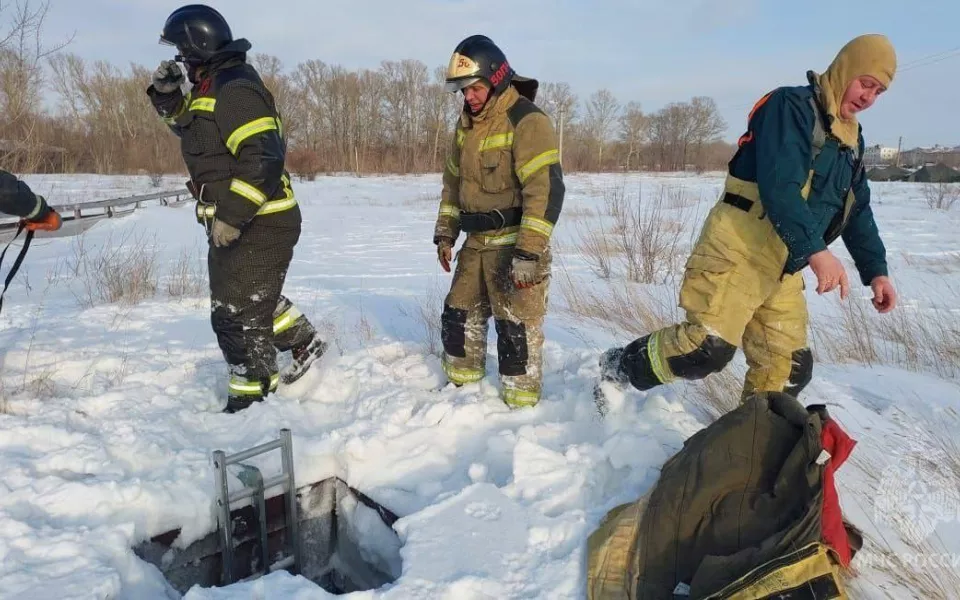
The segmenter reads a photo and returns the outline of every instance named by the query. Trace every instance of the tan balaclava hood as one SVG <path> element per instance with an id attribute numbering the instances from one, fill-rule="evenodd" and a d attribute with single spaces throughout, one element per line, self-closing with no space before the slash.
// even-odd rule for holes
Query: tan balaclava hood
<path id="1" fill-rule="evenodd" d="M 889 88 L 894 78 L 897 64 L 895 50 L 887 37 L 879 34 L 866 34 L 855 38 L 846 44 L 839 52 L 829 67 L 819 78 L 821 90 L 821 101 L 828 114 L 832 116 L 831 131 L 845 146 L 857 147 L 859 132 L 859 126 L 855 116 L 845 120 L 840 117 L 840 106 L 844 95 L 850 83 L 859 77 L 866 75 L 874 76 L 884 87 Z"/>

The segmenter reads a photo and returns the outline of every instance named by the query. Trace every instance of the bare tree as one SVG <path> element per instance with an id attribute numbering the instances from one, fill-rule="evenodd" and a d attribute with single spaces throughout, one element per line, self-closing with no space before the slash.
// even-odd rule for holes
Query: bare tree
<path id="1" fill-rule="evenodd" d="M 9 169 L 26 171 L 35 170 L 41 161 L 42 151 L 36 138 L 40 112 L 37 101 L 43 85 L 43 64 L 46 58 L 66 46 L 70 39 L 53 46 L 47 46 L 43 38 L 43 31 L 50 4 L 46 0 L 35 4 L 28 0 L 20 0 L 12 4 L 0 2 L 0 130 L 18 150 L 8 155 Z"/>
<path id="2" fill-rule="evenodd" d="M 565 131 L 568 125 L 575 122 L 577 118 L 577 107 L 578 101 L 577 97 L 572 91 L 569 84 L 564 82 L 555 83 L 545 82 L 540 85 L 537 96 L 537 104 L 553 118 L 558 134 L 559 154 L 563 161 L 563 147 Z"/>
<path id="3" fill-rule="evenodd" d="M 297 90 L 295 90 L 290 76 L 284 72 L 283 65 L 280 59 L 276 56 L 264 54 L 254 54 L 251 58 L 251 63 L 257 70 L 267 88 L 273 96 L 283 124 L 283 135 L 287 140 L 296 135 L 299 120 L 295 117 L 298 106 Z"/>
<path id="4" fill-rule="evenodd" d="M 695 145 L 696 155 L 695 160 L 699 168 L 703 168 L 701 155 L 704 144 L 717 141 L 719 137 L 727 128 L 725 120 L 720 116 L 718 108 L 713 98 L 707 97 L 694 97 L 691 101 L 689 107 L 691 125 L 689 129 L 690 135 L 689 143 Z"/>
<path id="5" fill-rule="evenodd" d="M 434 82 L 430 88 L 430 96 L 432 100 L 430 104 L 431 114 L 433 119 L 434 135 L 431 166 L 435 169 L 439 168 L 445 158 L 439 153 L 448 146 L 440 143 L 448 138 L 448 133 L 455 129 L 455 121 L 461 112 L 461 103 L 456 95 L 445 91 L 444 86 L 446 68 L 441 66 L 434 69 Z"/>
<path id="6" fill-rule="evenodd" d="M 610 138 L 619 113 L 619 103 L 610 91 L 604 88 L 594 93 L 590 98 L 586 108 L 586 126 L 597 146 L 597 170 L 603 170 L 603 150 Z"/>
<path id="7" fill-rule="evenodd" d="M 146 170 L 154 175 L 183 170 L 176 139 L 159 119 L 143 92 L 151 70 L 139 65 L 119 66 L 105 62 L 89 62 L 44 43 L 42 32 L 48 8 L 46 0 L 0 1 L 0 137 L 13 141 L 15 151 L 0 152 L 5 167 L 26 172 L 40 168 L 108 173 Z M 250 59 L 275 99 L 282 118 L 290 171 L 305 177 L 328 171 L 377 172 L 420 172 L 441 170 L 462 103 L 459 96 L 443 92 L 443 68 L 432 71 L 418 60 L 385 61 L 376 69 L 351 69 L 310 59 L 287 70 L 277 56 L 253 54 Z M 603 88 L 581 103 L 567 82 L 543 82 L 535 102 L 555 121 L 564 168 L 570 171 L 625 165 L 629 170 L 651 162 L 661 169 L 719 166 L 731 151 L 718 137 L 726 127 L 712 98 L 699 97 L 668 105 L 648 116 L 637 102 L 628 102 L 624 109 L 610 91 Z M 36 100 L 45 89 L 54 89 L 60 101 L 56 111 L 44 111 Z M 37 158 L 56 149 L 59 165 Z M 48 62 L 53 77 L 45 81 L 43 68 Z"/>
<path id="8" fill-rule="evenodd" d="M 630 170 L 633 164 L 631 159 L 635 158 L 639 159 L 640 150 L 642 145 L 646 140 L 649 126 L 649 120 L 643 112 L 639 103 L 635 102 L 629 102 L 620 117 L 620 139 L 627 147 L 626 169 Z"/>

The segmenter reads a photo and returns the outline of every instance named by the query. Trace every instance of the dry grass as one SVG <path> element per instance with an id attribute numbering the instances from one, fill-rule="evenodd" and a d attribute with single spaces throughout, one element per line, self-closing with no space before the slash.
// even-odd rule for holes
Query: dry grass
<path id="1" fill-rule="evenodd" d="M 72 255 L 66 260 L 66 269 L 80 284 L 80 290 L 74 290 L 74 295 L 81 306 L 86 308 L 109 303 L 122 303 L 132 305 L 153 297 L 158 290 L 158 252 L 155 238 L 147 239 L 142 233 L 135 236 L 129 230 L 115 243 L 111 234 L 95 251 L 87 247 L 85 234 L 78 236 L 72 240 Z"/>
<path id="2" fill-rule="evenodd" d="M 729 365 L 728 367 L 722 371 L 708 376 L 697 382 L 688 383 L 687 386 L 692 392 L 691 396 L 694 406 L 701 411 L 703 417 L 710 422 L 735 409 L 739 406 L 743 387 L 743 373 Z"/>
<path id="3" fill-rule="evenodd" d="M 444 298 L 444 294 L 440 288 L 438 280 L 434 280 L 433 285 L 425 293 L 418 297 L 413 307 L 408 309 L 402 305 L 399 310 L 400 314 L 414 322 L 418 330 L 414 336 L 419 339 L 424 351 L 428 354 L 440 357 L 443 349 L 441 339 L 441 312 Z"/>
<path id="4" fill-rule="evenodd" d="M 577 221 L 595 218 L 599 216 L 594 210 L 588 207 L 575 206 L 569 207 L 565 206 L 562 213 L 563 218 Z"/>
<path id="5" fill-rule="evenodd" d="M 960 198 L 960 184 L 940 182 L 936 183 L 925 183 L 922 188 L 922 193 L 928 207 L 935 210 L 950 210 Z"/>
<path id="6" fill-rule="evenodd" d="M 922 310 L 911 306 L 899 306 L 886 316 L 877 314 L 868 299 L 849 298 L 840 302 L 839 317 L 831 320 L 816 320 L 812 322 L 814 349 L 817 359 L 843 364 L 888 365 L 916 372 L 931 372 L 943 378 L 953 379 L 960 376 L 960 314 L 936 307 Z"/>
<path id="7" fill-rule="evenodd" d="M 208 279 L 206 271 L 206 260 L 202 253 L 196 249 L 191 250 L 184 248 L 173 265 L 166 279 L 165 288 L 167 295 L 172 298 L 182 301 L 187 298 L 194 298 L 203 296 L 209 292 Z"/>
<path id="8" fill-rule="evenodd" d="M 375 339 L 375 331 L 374 327 L 369 320 L 364 309 L 361 300 L 359 307 L 360 315 L 353 327 L 353 337 L 363 346 L 369 345 Z"/>
<path id="9" fill-rule="evenodd" d="M 675 306 L 661 301 L 645 287 L 621 280 L 612 281 L 602 288 L 598 286 L 586 286 L 572 280 L 566 269 L 561 269 L 558 275 L 560 286 L 566 302 L 566 310 L 573 315 L 620 337 L 626 334 L 638 337 L 674 322 L 679 316 Z"/>
<path id="10" fill-rule="evenodd" d="M 441 199 L 441 194 L 437 192 L 423 192 L 411 198 L 407 198 L 402 201 L 402 205 L 408 207 L 422 207 L 426 206 L 439 207 Z"/>
<path id="11" fill-rule="evenodd" d="M 931 255 L 921 255 L 905 252 L 901 252 L 901 256 L 906 264 L 912 268 L 917 269 L 922 269 L 935 274 L 944 275 L 955 273 L 960 271 L 960 252 L 954 251 Z"/>
<path id="12" fill-rule="evenodd" d="M 890 417 L 906 434 L 865 441 L 868 446 L 850 456 L 850 464 L 862 478 L 864 489 L 859 495 L 876 502 L 885 499 L 885 505 L 874 504 L 874 511 L 864 510 L 878 534 L 865 534 L 864 549 L 855 557 L 846 582 L 853 598 L 877 597 L 878 589 L 863 575 L 870 571 L 878 572 L 908 589 L 916 598 L 957 599 L 960 588 L 960 555 L 950 552 L 945 541 L 935 529 L 936 522 L 928 522 L 925 529 L 917 519 L 935 516 L 939 522 L 956 520 L 960 506 L 960 447 L 956 435 L 960 417 L 953 409 L 939 411 L 936 421 L 920 422 L 913 416 L 895 409 Z M 887 539 L 871 515 L 880 515 L 898 536 L 896 540 Z M 891 471 L 886 470 L 890 464 L 900 467 Z M 890 497 L 902 490 L 903 497 Z M 921 488 L 910 485 L 922 481 Z"/>
<path id="13" fill-rule="evenodd" d="M 588 226 L 577 220 L 578 243 L 584 258 L 594 273 L 602 279 L 608 279 L 620 270 L 628 281 L 643 283 L 665 283 L 673 277 L 684 250 L 682 233 L 688 210 L 693 204 L 682 186 L 661 185 L 655 193 L 645 197 L 640 183 L 635 197 L 627 191 L 626 183 L 603 190 L 603 213 L 608 219 L 598 219 L 595 225 Z"/>

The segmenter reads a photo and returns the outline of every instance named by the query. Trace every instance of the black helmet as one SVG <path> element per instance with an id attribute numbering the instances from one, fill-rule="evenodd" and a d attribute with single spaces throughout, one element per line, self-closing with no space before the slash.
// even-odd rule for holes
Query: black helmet
<path id="1" fill-rule="evenodd" d="M 207 61 L 221 48 L 233 41 L 232 33 L 224 17 L 217 10 L 205 5 L 194 4 L 184 6 L 174 11 L 167 19 L 160 37 L 160 43 L 175 46 L 180 54 L 176 60 L 196 65 Z"/>
<path id="2" fill-rule="evenodd" d="M 489 38 L 483 35 L 473 35 L 463 40 L 455 49 L 447 69 L 445 87 L 447 91 L 455 92 L 482 79 L 487 81 L 491 86 L 494 94 L 500 93 L 509 86 L 515 74 L 502 50 Z"/>

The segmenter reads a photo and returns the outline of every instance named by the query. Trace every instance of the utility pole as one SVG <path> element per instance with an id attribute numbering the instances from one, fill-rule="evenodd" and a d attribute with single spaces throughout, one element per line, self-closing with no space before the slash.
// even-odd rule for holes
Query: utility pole
<path id="1" fill-rule="evenodd" d="M 564 120 L 564 109 L 561 104 L 558 109 L 559 115 L 559 157 L 562 164 L 563 150 L 563 142 Z"/>
<path id="2" fill-rule="evenodd" d="M 897 154 L 896 161 L 896 167 L 900 168 L 900 157 L 902 145 L 902 136 L 900 136 L 898 142 Z"/>

